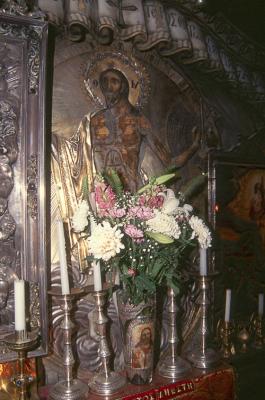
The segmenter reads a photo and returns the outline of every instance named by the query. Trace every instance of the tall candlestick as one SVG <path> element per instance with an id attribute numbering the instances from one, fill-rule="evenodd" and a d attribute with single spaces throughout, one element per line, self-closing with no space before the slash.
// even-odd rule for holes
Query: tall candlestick
<path id="1" fill-rule="evenodd" d="M 15 280 L 14 283 L 14 288 L 15 308 L 15 330 L 18 331 L 24 331 L 26 328 L 25 307 L 25 281 L 23 280 Z"/>
<path id="2" fill-rule="evenodd" d="M 67 262 L 66 253 L 65 240 L 63 224 L 62 220 L 58 220 L 57 223 L 58 236 L 59 246 L 59 253 L 60 265 L 61 283 L 62 295 L 66 295 L 70 293 L 69 284 L 69 280 L 67 268 Z"/>
<path id="3" fill-rule="evenodd" d="M 231 289 L 227 289 L 226 292 L 226 296 L 225 313 L 225 322 L 229 322 L 230 320 L 230 316 L 231 300 Z"/>
<path id="4" fill-rule="evenodd" d="M 258 306 L 258 312 L 259 316 L 263 317 L 261 316 L 263 316 L 264 306 L 264 295 L 263 293 L 259 293 Z"/>
<path id="5" fill-rule="evenodd" d="M 206 249 L 204 248 L 200 248 L 200 275 L 202 276 L 206 276 L 207 274 L 207 256 Z"/>

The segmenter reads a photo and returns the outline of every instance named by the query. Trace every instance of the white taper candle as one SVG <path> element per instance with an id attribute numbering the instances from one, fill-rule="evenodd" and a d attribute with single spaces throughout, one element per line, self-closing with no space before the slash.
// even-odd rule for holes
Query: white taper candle
<path id="1" fill-rule="evenodd" d="M 206 249 L 204 248 L 200 248 L 200 275 L 202 276 L 206 276 L 207 274 L 207 256 Z"/>
<path id="2" fill-rule="evenodd" d="M 101 291 L 102 289 L 102 285 L 101 272 L 100 263 L 94 261 L 92 264 L 93 268 L 94 280 L 94 290 L 97 291 Z"/>
<path id="3" fill-rule="evenodd" d="M 15 309 L 15 330 L 18 331 L 22 331 L 26 329 L 25 307 L 25 281 L 23 280 L 15 280 L 14 283 L 14 289 Z"/>
<path id="4" fill-rule="evenodd" d="M 258 312 L 259 316 L 263 316 L 264 308 L 264 295 L 263 293 L 259 293 L 258 304 Z"/>
<path id="5" fill-rule="evenodd" d="M 59 252 L 60 268 L 61 282 L 61 286 L 62 294 L 65 295 L 70 294 L 69 281 L 67 266 L 67 259 L 66 255 L 65 238 L 64 233 L 63 222 L 62 220 L 58 220 L 57 222 L 58 236 Z"/>
<path id="6" fill-rule="evenodd" d="M 94 290 L 97 291 L 101 291 L 102 289 L 102 283 L 101 272 L 100 263 L 96 261 L 93 261 L 92 264 L 93 270 L 94 286 Z M 96 225 L 96 223 L 92 214 L 90 217 L 90 227 L 91 235 L 92 235 Z"/>
<path id="7" fill-rule="evenodd" d="M 225 322 L 229 322 L 230 321 L 230 317 L 231 301 L 231 289 L 226 289 L 226 295 L 225 312 Z"/>

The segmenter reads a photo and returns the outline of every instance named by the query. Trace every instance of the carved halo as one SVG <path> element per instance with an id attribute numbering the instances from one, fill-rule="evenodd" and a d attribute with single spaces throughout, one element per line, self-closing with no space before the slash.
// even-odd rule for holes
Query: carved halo
<path id="1" fill-rule="evenodd" d="M 99 75 L 105 70 L 111 68 L 117 69 L 123 73 L 129 82 L 129 101 L 135 106 L 139 108 L 143 107 L 147 102 L 150 92 L 150 78 L 148 73 L 143 65 L 130 56 L 130 58 L 124 54 L 116 52 L 100 52 L 90 59 L 83 69 L 84 86 L 89 96 L 97 105 L 102 107 L 104 104 L 104 97 L 99 86 Z"/>

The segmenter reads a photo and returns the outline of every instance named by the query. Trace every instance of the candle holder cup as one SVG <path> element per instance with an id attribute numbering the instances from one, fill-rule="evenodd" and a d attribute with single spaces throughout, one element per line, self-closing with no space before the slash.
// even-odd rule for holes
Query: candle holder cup
<path id="1" fill-rule="evenodd" d="M 174 380 L 181 377 L 185 376 L 191 372 L 191 368 L 190 364 L 179 356 L 177 348 L 178 341 L 176 321 L 177 308 L 176 301 L 176 297 L 172 288 L 168 288 L 167 298 L 168 320 L 168 343 L 164 353 L 159 361 L 157 369 L 159 375 L 166 378 Z"/>
<path id="2" fill-rule="evenodd" d="M 216 273 L 213 273 L 206 276 L 201 275 L 197 276 L 199 287 L 199 294 L 196 300 L 196 305 L 197 303 L 199 307 L 200 321 L 199 331 L 197 335 L 197 341 L 191 350 L 187 355 L 187 358 L 192 364 L 195 368 L 208 369 L 212 367 L 217 365 L 220 361 L 220 354 L 216 350 L 212 348 L 210 343 L 211 339 L 210 325 L 208 321 L 209 315 L 209 307 L 211 303 L 209 296 L 210 285 L 213 279 L 216 275 Z"/>
<path id="3" fill-rule="evenodd" d="M 111 395 L 116 392 L 123 387 L 126 383 L 126 378 L 118 373 L 111 370 L 109 365 L 111 354 L 108 343 L 106 330 L 108 319 L 105 314 L 104 310 L 106 305 L 107 295 L 107 290 L 97 291 L 93 292 L 93 296 L 94 296 L 97 314 L 97 332 L 99 336 L 99 352 L 101 360 L 101 368 L 98 374 L 96 374 L 90 385 L 91 391 L 98 395 L 102 396 L 106 396 Z"/>
<path id="4" fill-rule="evenodd" d="M 88 391 L 88 386 L 79 380 L 73 378 L 73 367 L 75 363 L 72 348 L 72 342 L 71 338 L 74 325 L 70 318 L 72 308 L 72 304 L 74 300 L 86 293 L 86 288 L 75 288 L 71 290 L 70 294 L 63 294 L 53 289 L 48 292 L 50 295 L 55 297 L 60 300 L 60 306 L 64 314 L 64 316 L 61 325 L 64 335 L 64 345 L 63 362 L 65 369 L 65 380 L 60 381 L 54 385 L 49 394 L 49 399 L 54 400 L 84 400 Z"/>
<path id="5" fill-rule="evenodd" d="M 12 382 L 15 386 L 18 394 L 16 398 L 20 400 L 26 400 L 30 399 L 29 389 L 31 384 L 34 380 L 34 378 L 25 372 L 25 361 L 27 357 L 27 353 L 37 347 L 39 342 L 39 332 L 36 330 L 30 332 L 24 331 L 16 331 L 12 334 L 5 337 L 3 341 L 7 346 L 10 350 L 16 352 L 18 355 L 18 374 L 12 377 Z"/>

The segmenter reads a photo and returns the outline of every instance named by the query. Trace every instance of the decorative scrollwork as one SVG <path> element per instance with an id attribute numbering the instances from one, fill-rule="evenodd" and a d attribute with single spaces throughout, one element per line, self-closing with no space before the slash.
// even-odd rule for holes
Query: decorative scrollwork
<path id="1" fill-rule="evenodd" d="M 31 329 L 38 328 L 40 327 L 40 303 L 39 288 L 38 284 L 34 283 L 35 282 L 30 282 L 30 304 L 29 315 L 30 325 Z"/>
<path id="2" fill-rule="evenodd" d="M 40 48 L 42 32 L 42 27 L 36 26 L 22 26 L 14 24 L 12 25 L 5 22 L 0 22 L 0 35 L 6 36 L 23 39 L 29 41 L 29 45 L 28 60 L 28 69 L 29 87 L 28 89 L 30 93 L 37 94 L 38 92 L 39 77 L 40 57 Z"/>
<path id="3" fill-rule="evenodd" d="M 28 161 L 27 170 L 27 203 L 28 211 L 33 220 L 36 220 L 38 216 L 38 182 L 37 184 L 38 176 L 38 171 L 37 156 L 32 154 Z"/>

